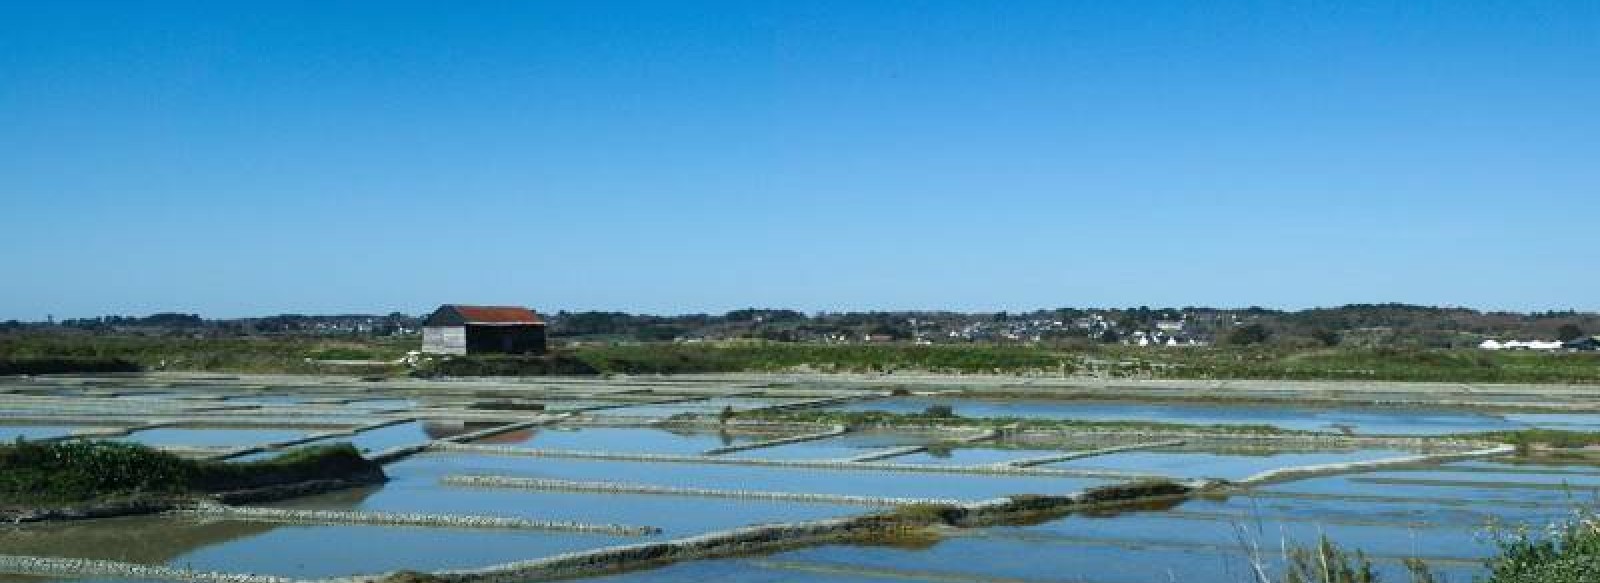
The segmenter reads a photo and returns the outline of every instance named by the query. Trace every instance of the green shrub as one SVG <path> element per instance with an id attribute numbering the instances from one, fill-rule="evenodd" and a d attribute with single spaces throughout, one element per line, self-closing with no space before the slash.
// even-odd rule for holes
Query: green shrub
<path id="1" fill-rule="evenodd" d="M 1377 583 L 1378 579 L 1372 564 L 1363 553 L 1358 551 L 1353 553 L 1341 549 L 1324 536 L 1314 548 L 1300 547 L 1291 548 L 1287 555 L 1288 562 L 1283 583 Z"/>
<path id="2" fill-rule="evenodd" d="M 918 503 L 898 506 L 886 514 L 909 525 L 922 525 L 953 524 L 960 519 L 963 512 L 960 507 L 948 504 Z"/>
<path id="3" fill-rule="evenodd" d="M 1593 583 L 1600 580 L 1600 517 L 1586 510 L 1578 513 L 1576 518 L 1539 532 L 1524 528 L 1496 533 L 1497 553 L 1485 561 L 1489 577 L 1477 580 L 1483 583 Z M 1324 537 L 1313 547 L 1297 546 L 1288 551 L 1280 580 L 1284 583 L 1381 583 L 1364 553 L 1344 550 Z M 1423 561 L 1413 558 L 1404 561 L 1411 583 L 1442 583 Z M 1256 583 L 1273 583 L 1266 575 L 1268 568 L 1258 555 L 1252 558 L 1256 570 Z"/>
<path id="4" fill-rule="evenodd" d="M 267 460 L 239 463 L 188 459 L 139 444 L 108 441 L 73 440 L 43 443 L 20 440 L 0 447 L 0 504 L 16 505 L 69 503 L 121 496 L 148 495 L 180 495 L 254 488 L 319 479 L 351 478 L 382 479 L 382 466 L 363 458 L 351 444 L 340 444 L 299 448 Z"/>
<path id="5" fill-rule="evenodd" d="M 1592 512 L 1584 512 L 1576 519 L 1554 526 L 1544 533 L 1538 534 L 1522 529 L 1498 536 L 1499 553 L 1488 561 L 1490 576 L 1486 583 L 1592 583 L 1600 580 L 1600 519 Z"/>

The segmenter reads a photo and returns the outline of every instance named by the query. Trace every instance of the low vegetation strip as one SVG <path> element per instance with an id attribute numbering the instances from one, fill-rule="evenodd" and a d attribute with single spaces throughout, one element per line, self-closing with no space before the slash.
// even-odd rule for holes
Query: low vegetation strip
<path id="1" fill-rule="evenodd" d="M 365 459 L 353 447 L 343 444 L 300 448 L 268 460 L 239 463 L 189 459 L 138 444 L 100 441 L 74 441 L 43 443 L 20 441 L 0 447 L 0 519 L 50 519 L 52 509 L 94 503 L 189 499 L 232 491 L 258 490 L 307 482 L 344 481 L 354 483 L 374 483 L 386 479 L 380 466 Z"/>
<path id="2" fill-rule="evenodd" d="M 18 575 L 69 578 L 102 577 L 133 581 L 142 580 L 159 580 L 201 583 L 297 583 L 293 579 L 273 576 L 202 571 L 104 560 L 0 555 L 0 573 Z"/>
<path id="3" fill-rule="evenodd" d="M 598 371 L 607 373 L 654 374 L 762 371 L 766 372 L 806 369 L 830 372 L 869 372 L 898 369 L 943 372 L 984 373 L 1000 371 L 1071 371 L 1076 369 L 1077 356 L 1052 350 L 1021 346 L 993 345 L 911 345 L 907 344 L 841 345 L 806 343 L 737 342 L 692 344 L 658 343 L 623 345 L 585 346 L 572 354 Z"/>
<path id="4" fill-rule="evenodd" d="M 1149 449 L 1180 446 L 1187 442 L 1183 440 L 1169 440 L 1157 442 L 1122 445 L 1091 450 L 1040 456 L 1007 461 L 999 464 L 1014 467 L 1027 467 L 1119 453 Z"/>
<path id="5" fill-rule="evenodd" d="M 312 373 L 345 372 L 352 370 L 388 372 L 402 370 L 399 365 L 351 368 L 317 364 L 315 357 L 329 356 L 328 349 L 343 349 L 351 352 L 336 356 L 356 356 L 378 360 L 398 360 L 415 347 L 415 339 L 402 337 L 364 340 L 339 340 L 320 337 L 265 336 L 243 337 L 182 337 L 123 334 L 93 334 L 20 333 L 16 334 L 0 334 L 0 358 L 16 361 L 55 359 L 126 361 L 142 369 L 279 373 Z"/>
<path id="6" fill-rule="evenodd" d="M 959 500 L 951 499 L 888 497 L 833 494 L 697 488 L 596 481 L 581 481 L 477 475 L 453 475 L 442 478 L 441 483 L 459 486 L 513 488 L 559 491 L 705 497 L 878 506 L 890 506 L 920 504 L 960 504 Z"/>
<path id="7" fill-rule="evenodd" d="M 696 343 L 652 342 L 579 346 L 542 357 L 464 357 L 433 359 L 412 372 L 419 376 L 510 376 L 772 372 L 800 371 L 848 372 L 921 371 L 939 373 L 1033 375 L 1059 376 L 1087 372 L 1117 378 L 1318 380 L 1391 380 L 1395 381 L 1600 383 L 1600 359 L 1592 355 L 1404 346 L 1271 344 L 1220 345 L 1169 350 L 1095 343 L 989 344 L 916 345 L 900 343 L 842 345 L 799 342 L 733 341 Z M 124 334 L 68 334 L 25 332 L 0 335 L 0 375 L 137 370 L 141 367 L 166 370 L 286 373 L 370 372 L 392 374 L 407 372 L 401 364 L 331 364 L 321 360 L 397 363 L 419 343 L 414 335 L 364 339 L 288 336 L 207 337 L 201 338 Z"/>
<path id="8" fill-rule="evenodd" d="M 1577 448 L 1600 445 L 1600 432 L 1572 431 L 1545 429 L 1524 429 L 1522 430 L 1493 432 L 1474 434 L 1476 438 L 1515 445 L 1519 452 L 1526 453 L 1536 448 Z"/>
<path id="9" fill-rule="evenodd" d="M 1164 479 L 1168 476 L 1144 473 L 1103 470 L 1040 468 L 1019 468 L 988 465 L 973 466 L 953 465 L 879 463 L 875 462 L 860 463 L 836 460 L 804 460 L 720 457 L 715 456 L 630 453 L 599 451 L 537 449 L 517 447 L 458 444 L 439 442 L 430 447 L 435 451 L 518 456 L 650 462 L 756 466 L 855 471 L 877 471 L 954 474 L 1007 475 L 1102 478 L 1115 480 Z"/>
<path id="10" fill-rule="evenodd" d="M 848 433 L 850 429 L 843 425 L 836 425 L 825 431 L 802 435 L 774 439 L 744 444 L 733 445 L 715 448 L 705 451 L 702 455 L 719 455 L 741 451 L 751 450 L 832 438 Z"/>
<path id="11" fill-rule="evenodd" d="M 635 536 L 653 535 L 661 532 L 657 527 L 608 524 L 595 524 L 566 521 L 547 521 L 510 517 L 442 514 L 315 510 L 301 510 L 204 504 L 180 511 L 186 514 L 230 519 L 280 523 L 349 524 L 496 529 L 519 529 Z"/>
<path id="12" fill-rule="evenodd" d="M 839 411 L 817 410 L 779 411 L 756 411 L 739 414 L 740 420 L 799 423 L 840 424 L 856 428 L 876 427 L 893 428 L 1003 429 L 1015 431 L 1038 430 L 1107 430 L 1172 433 L 1243 435 L 1327 435 L 1304 431 L 1290 430 L 1268 425 L 1206 425 L 1137 421 L 1094 421 L 1067 419 L 1000 417 L 964 417 L 932 406 L 928 411 L 912 413 L 896 413 L 880 411 Z"/>

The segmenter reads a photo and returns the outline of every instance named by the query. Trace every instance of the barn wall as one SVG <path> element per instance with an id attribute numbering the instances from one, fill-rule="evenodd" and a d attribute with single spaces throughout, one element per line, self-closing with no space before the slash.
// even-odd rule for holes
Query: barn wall
<path id="1" fill-rule="evenodd" d="M 423 328 L 423 340 L 422 353 L 464 355 L 468 352 L 466 327 L 458 326 L 431 326 Z"/>
<path id="2" fill-rule="evenodd" d="M 526 354 L 543 354 L 546 349 L 545 327 L 540 325 L 468 325 L 466 329 L 466 340 L 465 349 L 468 354 L 493 353 Z"/>

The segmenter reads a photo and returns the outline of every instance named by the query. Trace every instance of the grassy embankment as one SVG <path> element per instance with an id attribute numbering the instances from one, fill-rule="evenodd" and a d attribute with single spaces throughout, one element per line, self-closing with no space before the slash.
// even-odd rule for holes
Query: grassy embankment
<path id="1" fill-rule="evenodd" d="M 1257 347 L 1136 348 L 1119 346 L 1066 349 L 1019 345 L 830 345 L 747 342 L 581 346 L 559 353 L 571 362 L 599 373 L 657 374 L 728 372 L 776 372 L 802 370 L 833 372 L 923 371 L 940 373 L 1065 374 L 1093 372 L 1110 376 L 1185 379 L 1371 380 L 1462 382 L 1600 382 L 1600 354 L 1489 352 L 1471 349 L 1292 349 Z M 516 366 L 500 363 L 492 369 L 513 371 Z M 535 365 L 527 374 L 537 374 L 541 369 Z"/>
<path id="2" fill-rule="evenodd" d="M 949 373 L 1032 373 L 1055 374 L 1094 371 L 1114 376 L 1190 379 L 1378 380 L 1472 382 L 1600 382 L 1600 354 L 1490 352 L 1471 349 L 1292 349 L 1245 347 L 1137 348 L 1116 346 L 1066 350 L 1040 346 L 1008 345 L 821 345 L 766 343 L 653 344 L 579 347 L 571 355 L 601 372 L 662 373 L 814 370 L 828 372 L 918 371 Z"/>
<path id="3" fill-rule="evenodd" d="M 31 507 L 61 506 L 136 498 L 187 498 L 209 493 L 252 489 L 310 481 L 340 479 L 363 481 L 382 480 L 382 466 L 363 458 L 350 444 L 341 444 L 299 448 L 267 460 L 239 463 L 189 459 L 137 444 L 103 441 L 68 441 L 39 443 L 20 440 L 0 446 L 0 509 Z"/>
<path id="4" fill-rule="evenodd" d="M 1600 353 L 1489 352 L 1474 349 L 1230 347 L 1139 348 L 1116 345 L 1049 346 L 1045 345 L 975 344 L 917 346 L 906 344 L 835 345 L 743 341 L 721 343 L 588 345 L 564 348 L 545 358 L 484 357 L 435 359 L 421 374 L 529 376 L 551 374 L 653 374 L 780 371 L 867 372 L 916 371 L 973 374 L 1099 374 L 1114 377 L 1193 379 L 1367 380 L 1409 381 L 1587 383 L 1600 382 Z M 416 337 L 369 340 L 282 337 L 210 339 L 62 334 L 17 334 L 0 336 L 0 361 L 39 361 L 43 359 L 125 360 L 145 369 L 253 373 L 403 373 L 400 365 L 372 366 L 364 370 L 318 362 L 322 360 L 396 360 L 421 343 Z"/>
<path id="5" fill-rule="evenodd" d="M 345 366 L 321 364 L 316 360 L 357 360 L 396 361 L 420 342 L 416 339 L 350 340 L 286 337 L 205 338 L 71 334 L 0 334 L 0 362 L 10 362 L 16 370 L 0 374 L 38 374 L 52 372 L 111 372 L 104 363 L 121 362 L 125 370 L 130 362 L 136 370 L 163 370 L 256 373 L 401 373 L 405 368 L 399 365 Z M 38 366 L 55 361 L 78 366 L 70 370 L 40 370 Z"/>
<path id="6" fill-rule="evenodd" d="M 956 429 L 990 429 L 1013 427 L 1018 429 L 1059 430 L 1096 430 L 1133 432 L 1246 434 L 1265 435 L 1320 435 L 1306 431 L 1284 429 L 1269 425 L 1236 424 L 1232 425 L 1201 425 L 1146 421 L 1096 421 L 1064 419 L 1005 417 L 964 417 L 931 409 L 918 413 L 895 413 L 879 411 L 837 411 L 810 409 L 790 410 L 756 410 L 736 413 L 733 419 L 828 425 L 843 425 L 854 428 L 889 428 L 936 427 Z"/>
<path id="7" fill-rule="evenodd" d="M 826 425 L 843 425 L 854 428 L 893 428 L 928 427 L 986 429 L 1013 427 L 1020 429 L 1086 431 L 1091 430 L 1131 432 L 1248 435 L 1328 435 L 1323 433 L 1286 429 L 1270 425 L 1242 424 L 1210 424 L 1206 425 L 1145 421 L 1101 421 L 1007 417 L 963 417 L 938 407 L 931 407 L 923 412 L 911 413 L 897 413 L 878 411 L 839 411 L 812 409 L 786 410 L 759 410 L 736 413 L 733 419 Z M 1577 450 L 1600 445 L 1600 432 L 1589 432 L 1543 429 L 1516 430 L 1457 434 L 1452 437 L 1515 445 L 1525 454 L 1538 450 Z"/>

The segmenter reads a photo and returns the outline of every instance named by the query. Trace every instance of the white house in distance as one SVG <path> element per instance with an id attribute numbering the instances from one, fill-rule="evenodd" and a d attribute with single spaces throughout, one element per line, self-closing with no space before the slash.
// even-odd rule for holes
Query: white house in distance
<path id="1" fill-rule="evenodd" d="M 1559 341 L 1527 340 L 1510 340 L 1502 342 L 1494 339 L 1486 339 L 1478 345 L 1478 348 L 1488 350 L 1559 350 L 1563 348 L 1563 343 Z"/>

